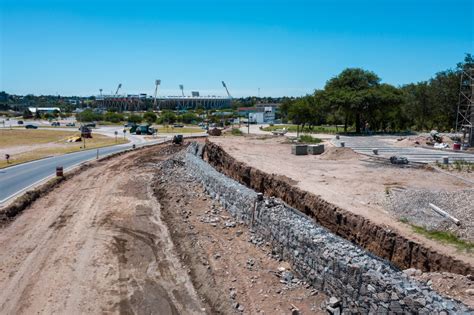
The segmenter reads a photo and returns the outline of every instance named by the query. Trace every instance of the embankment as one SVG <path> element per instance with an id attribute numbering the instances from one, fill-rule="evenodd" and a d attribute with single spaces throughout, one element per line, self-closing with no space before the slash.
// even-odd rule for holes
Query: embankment
<path id="1" fill-rule="evenodd" d="M 391 262 L 400 269 L 415 268 L 424 271 L 444 271 L 466 275 L 474 273 L 474 267 L 453 257 L 438 252 L 405 237 L 385 227 L 376 224 L 364 217 L 338 207 L 313 194 L 296 187 L 282 176 L 266 173 L 238 161 L 226 152 L 219 146 L 207 140 L 204 150 L 203 156 L 206 161 L 219 171 L 248 187 L 266 195 L 279 198 L 292 207 L 299 210 L 313 219 L 317 223 L 339 236 L 360 246 L 374 254 Z"/>
<path id="2" fill-rule="evenodd" d="M 332 314 L 349 313 L 375 313 L 385 314 L 390 312 L 398 314 L 407 313 L 428 314 L 471 313 L 468 307 L 457 301 L 443 297 L 424 284 L 411 279 L 392 265 L 342 238 L 335 235 L 317 224 L 311 219 L 278 199 L 272 197 L 260 198 L 256 192 L 217 171 L 201 158 L 201 147 L 191 144 L 185 158 L 185 164 L 191 174 L 203 184 L 209 194 L 218 200 L 232 215 L 248 225 L 259 235 L 272 244 L 273 252 L 292 264 L 295 271 L 306 281 L 316 288 L 336 298 L 327 308 Z"/>

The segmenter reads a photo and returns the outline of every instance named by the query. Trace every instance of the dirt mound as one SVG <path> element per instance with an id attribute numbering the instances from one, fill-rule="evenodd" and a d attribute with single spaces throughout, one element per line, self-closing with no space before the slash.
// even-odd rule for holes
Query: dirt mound
<path id="1" fill-rule="evenodd" d="M 411 137 L 400 139 L 396 142 L 394 144 L 395 147 L 412 147 L 420 145 L 425 145 L 428 140 L 429 140 L 427 137 L 423 136 L 417 136 L 415 137 Z"/>
<path id="2" fill-rule="evenodd" d="M 359 158 L 359 154 L 358 154 L 351 149 L 346 147 L 330 147 L 326 149 L 326 150 L 320 157 L 321 159 L 326 160 L 350 160 L 357 159 Z"/>

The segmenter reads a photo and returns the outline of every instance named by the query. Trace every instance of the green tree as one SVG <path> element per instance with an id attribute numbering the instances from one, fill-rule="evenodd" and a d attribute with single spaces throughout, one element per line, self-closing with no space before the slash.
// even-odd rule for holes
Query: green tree
<path id="1" fill-rule="evenodd" d="M 157 115 L 155 113 L 151 112 L 146 112 L 143 116 L 143 117 L 147 123 L 152 124 L 156 122 L 157 120 Z"/>
<path id="2" fill-rule="evenodd" d="M 355 123 L 357 133 L 361 133 L 362 116 L 369 108 L 374 105 L 373 89 L 379 85 L 380 79 L 375 73 L 358 68 L 348 68 L 343 71 L 337 76 L 331 79 L 326 83 L 324 91 L 326 100 L 333 109 L 339 109 L 344 113 L 345 119 L 344 118 L 345 131 L 347 131 L 347 126 L 351 118 Z"/>
<path id="3" fill-rule="evenodd" d="M 104 116 L 104 120 L 114 123 L 118 123 L 124 121 L 124 115 L 116 112 L 106 112 Z"/>
<path id="4" fill-rule="evenodd" d="M 143 121 L 143 117 L 139 115 L 136 114 L 132 114 L 128 116 L 127 120 L 128 122 L 138 124 L 142 122 Z"/>
<path id="5" fill-rule="evenodd" d="M 95 112 L 94 111 L 90 109 L 87 109 L 76 115 L 76 119 L 81 122 L 90 122 L 103 120 L 103 115 Z"/>
<path id="6" fill-rule="evenodd" d="M 173 124 L 176 120 L 177 118 L 174 112 L 168 110 L 164 110 L 161 115 L 158 119 L 158 122 L 161 124 Z"/>

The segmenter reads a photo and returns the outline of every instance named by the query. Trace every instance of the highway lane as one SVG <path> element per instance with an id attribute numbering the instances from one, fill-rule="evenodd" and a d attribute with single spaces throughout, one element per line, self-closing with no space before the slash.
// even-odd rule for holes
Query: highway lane
<path id="1" fill-rule="evenodd" d="M 94 160 L 97 156 L 97 149 L 92 149 L 43 159 L 17 165 L 0 170 L 0 205 L 15 196 L 47 178 L 55 175 L 56 166 L 62 166 L 66 170 L 88 160 Z M 132 148 L 133 143 L 126 144 L 101 148 L 99 150 L 99 157 L 102 157 Z M 166 138 L 147 143 L 147 145 L 162 142 L 166 140 Z M 137 147 L 144 145 L 142 144 L 136 144 Z"/>

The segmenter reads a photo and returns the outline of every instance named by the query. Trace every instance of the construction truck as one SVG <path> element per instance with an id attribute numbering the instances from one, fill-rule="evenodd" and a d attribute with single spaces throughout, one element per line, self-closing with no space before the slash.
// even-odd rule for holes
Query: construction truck
<path id="1" fill-rule="evenodd" d="M 148 124 L 144 124 L 140 125 L 135 125 L 131 127 L 130 132 L 130 133 L 134 133 L 137 135 L 152 135 L 156 133 L 156 130 L 153 128 Z"/>

